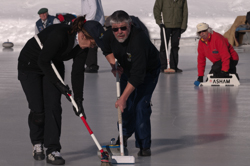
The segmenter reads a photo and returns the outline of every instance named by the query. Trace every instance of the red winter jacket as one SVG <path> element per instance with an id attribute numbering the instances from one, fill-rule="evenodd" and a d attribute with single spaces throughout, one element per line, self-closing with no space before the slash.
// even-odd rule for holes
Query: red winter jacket
<path id="1" fill-rule="evenodd" d="M 198 57 L 197 59 L 198 63 L 197 68 L 198 66 L 198 76 L 204 76 L 204 74 L 206 63 L 206 58 L 207 58 L 213 63 L 220 60 L 222 61 L 222 71 L 229 71 L 230 59 L 235 60 L 239 60 L 238 54 L 236 52 L 228 41 L 228 40 L 218 33 L 217 33 L 213 31 L 213 34 L 211 34 L 211 38 L 207 41 L 207 43 L 201 40 L 199 40 L 198 49 Z"/>

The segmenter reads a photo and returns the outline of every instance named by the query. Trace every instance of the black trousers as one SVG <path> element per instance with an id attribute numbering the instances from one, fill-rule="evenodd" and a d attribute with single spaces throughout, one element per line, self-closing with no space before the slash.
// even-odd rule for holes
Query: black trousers
<path id="1" fill-rule="evenodd" d="M 47 155 L 54 151 L 60 151 L 61 147 L 60 143 L 61 127 L 61 116 L 62 112 L 61 103 L 61 93 L 51 81 L 45 75 L 36 73 L 30 73 L 26 72 L 18 71 L 18 78 L 20 81 L 28 102 L 28 106 L 30 110 L 29 118 L 28 123 L 30 130 L 30 138 L 33 145 L 35 144 L 42 143 L 47 148 L 46 153 Z M 40 125 L 34 123 L 32 115 L 43 114 L 44 112 L 44 119 L 39 118 L 40 121 L 44 121 L 44 124 Z M 64 69 L 58 70 L 63 79 L 64 77 Z"/>
<path id="2" fill-rule="evenodd" d="M 209 73 L 210 74 L 217 74 L 221 72 L 222 64 L 221 60 L 218 61 L 214 63 L 213 64 Z M 230 60 L 230 67 L 228 72 L 232 74 L 237 74 L 236 65 L 238 64 L 238 60 Z"/>
<path id="3" fill-rule="evenodd" d="M 167 46 L 171 37 L 171 42 L 170 59 L 170 68 L 175 70 L 178 68 L 179 54 L 178 56 L 179 47 L 179 43 L 181 35 L 181 28 L 165 28 L 167 44 Z M 167 68 L 167 62 L 166 53 L 163 30 L 161 27 L 161 33 L 160 31 L 161 39 L 160 52 L 161 70 L 163 70 Z"/>
<path id="4" fill-rule="evenodd" d="M 98 70 L 99 68 L 99 66 L 97 64 L 97 53 L 98 47 L 93 47 L 95 48 L 89 48 L 89 49 L 86 61 L 86 66 L 90 68 L 92 68 Z"/>

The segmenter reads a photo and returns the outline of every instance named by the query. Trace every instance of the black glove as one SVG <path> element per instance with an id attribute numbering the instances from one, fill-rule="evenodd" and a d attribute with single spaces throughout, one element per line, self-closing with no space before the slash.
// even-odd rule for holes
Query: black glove
<path id="1" fill-rule="evenodd" d="M 165 28 L 165 25 L 163 24 L 158 25 L 161 27 L 159 28 Z"/>
<path id="2" fill-rule="evenodd" d="M 187 30 L 185 29 L 181 29 L 181 34 L 185 32 Z"/>
<path id="3" fill-rule="evenodd" d="M 76 104 L 77 104 L 78 109 L 78 113 L 75 107 L 73 105 L 73 109 L 77 117 L 78 116 L 81 114 L 83 114 L 83 115 L 86 121 L 86 116 L 84 111 L 83 104 L 82 105 L 83 100 L 81 99 L 75 99 Z"/>
<path id="4" fill-rule="evenodd" d="M 197 81 L 202 82 L 203 82 L 203 76 L 199 76 L 197 80 Z"/>
<path id="5" fill-rule="evenodd" d="M 71 102 L 71 100 L 69 96 L 67 95 L 70 94 L 71 95 L 72 94 L 71 90 L 70 90 L 68 85 L 65 85 L 60 82 L 58 82 L 55 84 L 57 88 L 61 91 L 61 93 L 65 95 L 67 99 Z"/>

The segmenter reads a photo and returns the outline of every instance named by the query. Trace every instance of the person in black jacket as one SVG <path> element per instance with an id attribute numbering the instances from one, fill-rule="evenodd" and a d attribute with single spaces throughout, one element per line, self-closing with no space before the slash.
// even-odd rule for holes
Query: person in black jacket
<path id="1" fill-rule="evenodd" d="M 47 159 L 46 157 L 47 163 L 58 165 L 64 164 L 65 160 L 61 157 L 60 152 L 61 147 L 60 143 L 61 125 L 61 116 L 62 112 L 61 103 L 61 94 L 64 94 L 70 100 L 67 94 L 71 94 L 71 90 L 60 81 L 53 70 L 51 64 L 52 61 L 63 79 L 64 77 L 64 66 L 63 61 L 73 59 L 73 62 L 71 76 L 74 98 L 78 107 L 78 112 L 74 109 L 75 112 L 78 116 L 82 113 L 86 119 L 82 103 L 83 99 L 84 67 L 89 47 L 102 46 L 101 37 L 104 31 L 100 23 L 96 21 L 86 21 L 84 17 L 78 17 L 71 26 L 63 24 L 56 24 L 48 27 L 38 34 L 38 41 L 34 37 L 29 40 L 21 51 L 18 60 L 18 76 L 27 99 L 30 111 L 28 119 L 28 122 L 30 130 L 30 138 L 34 147 L 33 152 L 33 156 L 35 160 L 43 160 L 45 157 L 43 149 L 43 145 L 47 148 L 46 153 Z M 38 44 L 39 40 L 43 46 L 42 50 Z"/>
<path id="2" fill-rule="evenodd" d="M 159 52 L 151 42 L 149 38 L 143 30 L 137 28 L 132 25 L 132 20 L 128 14 L 124 11 L 115 11 L 110 17 L 111 28 L 106 31 L 103 37 L 103 46 L 102 51 L 112 68 L 112 71 L 115 76 L 117 70 L 120 76 L 120 82 L 121 94 L 120 98 L 116 101 L 115 106 L 116 108 L 120 108 L 122 112 L 123 124 L 124 146 L 127 147 L 127 139 L 135 132 L 136 143 L 136 147 L 141 149 L 138 154 L 140 156 L 151 156 L 151 137 L 150 116 L 152 111 L 151 108 L 151 97 L 157 83 L 160 71 L 160 67 Z M 115 59 L 116 58 L 120 66 L 115 70 Z M 116 144 L 119 144 L 119 139 Z"/>

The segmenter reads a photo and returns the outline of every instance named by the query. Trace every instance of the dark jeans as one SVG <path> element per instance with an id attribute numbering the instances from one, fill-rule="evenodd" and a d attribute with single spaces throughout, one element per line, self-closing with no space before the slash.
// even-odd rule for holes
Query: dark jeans
<path id="1" fill-rule="evenodd" d="M 165 28 L 167 44 L 167 46 L 171 37 L 171 42 L 170 59 L 170 68 L 175 70 L 178 68 L 179 54 L 178 56 L 179 47 L 179 43 L 181 35 L 181 29 L 179 28 Z M 161 70 L 163 70 L 167 68 L 168 67 L 167 64 L 166 51 L 165 46 L 163 33 L 163 29 L 161 27 L 161 34 L 160 32 L 161 38 L 160 55 L 161 66 Z"/>
<path id="2" fill-rule="evenodd" d="M 61 127 L 61 116 L 62 112 L 61 103 L 61 93 L 55 86 L 47 77 L 42 74 L 22 72 L 23 71 L 18 71 L 18 78 L 20 81 L 28 102 L 28 106 L 32 113 L 36 114 L 37 113 L 44 113 L 45 116 L 44 121 L 44 125 L 38 125 L 32 122 L 29 116 L 28 122 L 30 130 L 30 137 L 32 144 L 44 143 L 44 145 L 47 149 L 46 153 L 48 154 L 54 151 L 60 151 L 61 147 L 60 143 Z M 58 72 L 63 76 L 64 74 L 64 69 Z"/>
<path id="3" fill-rule="evenodd" d="M 97 53 L 98 47 L 93 47 L 95 48 L 89 48 L 89 49 L 86 61 L 86 66 L 90 68 L 92 68 L 96 70 L 100 69 L 99 68 L 99 66 L 97 64 Z"/>
<path id="4" fill-rule="evenodd" d="M 127 106 L 122 114 L 123 122 L 123 132 L 124 136 L 130 137 L 133 133 L 135 133 L 136 143 L 136 147 L 142 149 L 151 147 L 151 130 L 150 117 L 152 112 L 151 107 L 151 100 L 152 94 L 157 84 L 160 71 L 160 67 L 158 69 L 151 73 L 147 73 L 144 80 L 144 83 L 138 86 L 130 95 L 127 101 Z M 128 80 L 127 76 L 124 74 L 122 74 L 120 81 L 121 94 L 122 94 L 127 84 Z"/>

